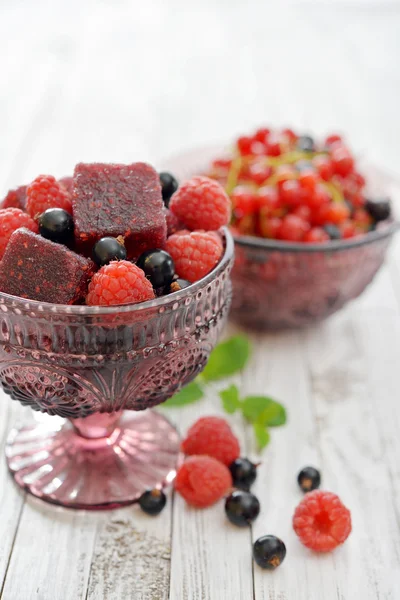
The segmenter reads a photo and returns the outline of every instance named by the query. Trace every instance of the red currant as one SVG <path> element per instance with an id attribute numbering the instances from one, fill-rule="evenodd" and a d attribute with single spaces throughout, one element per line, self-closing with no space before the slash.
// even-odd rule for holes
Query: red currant
<path id="1" fill-rule="evenodd" d="M 353 216 L 353 220 L 356 225 L 364 229 L 368 229 L 371 225 L 373 221 L 371 217 L 368 213 L 364 208 L 357 208 L 354 212 Z"/>
<path id="2" fill-rule="evenodd" d="M 312 193 L 307 196 L 307 204 L 313 211 L 325 204 L 327 204 L 331 201 L 331 197 L 326 188 L 321 184 L 317 184 L 315 188 Z"/>
<path id="3" fill-rule="evenodd" d="M 260 225 L 261 235 L 267 238 L 276 239 L 279 231 L 280 231 L 282 224 L 282 219 L 278 217 L 272 217 L 265 217 L 260 219 Z"/>
<path id="4" fill-rule="evenodd" d="M 256 131 L 256 132 L 254 136 L 254 140 L 260 142 L 264 144 L 266 143 L 270 134 L 270 129 L 266 128 L 261 128 Z"/>
<path id="5" fill-rule="evenodd" d="M 355 225 L 352 221 L 348 220 L 346 220 L 341 224 L 340 229 L 343 238 L 346 239 L 354 237 L 357 235 L 357 230 Z"/>
<path id="6" fill-rule="evenodd" d="M 310 228 L 309 224 L 300 217 L 296 215 L 292 214 L 288 214 L 283 218 L 281 226 L 277 234 L 277 237 L 282 240 L 293 241 L 301 241 L 309 229 Z"/>
<path id="7" fill-rule="evenodd" d="M 257 200 L 256 196 L 251 188 L 244 186 L 237 186 L 233 191 L 231 195 L 232 202 L 234 209 L 234 214 L 237 219 L 241 219 L 245 216 L 253 214 L 255 212 L 257 204 Z"/>
<path id="8" fill-rule="evenodd" d="M 325 145 L 328 146 L 329 146 L 335 143 L 336 142 L 340 142 L 342 141 L 342 137 L 340 135 L 336 134 L 332 134 L 332 135 L 327 136 L 325 140 Z"/>
<path id="9" fill-rule="evenodd" d="M 299 206 L 302 202 L 303 198 L 303 192 L 297 179 L 289 179 L 283 181 L 279 187 L 281 203 L 285 205 L 292 208 Z"/>
<path id="10" fill-rule="evenodd" d="M 322 228 L 318 227 L 314 227 L 307 232 L 304 237 L 303 240 L 305 242 L 311 243 L 328 241 L 330 239 L 328 234 Z"/>
<path id="11" fill-rule="evenodd" d="M 305 205 L 301 205 L 299 206 L 293 210 L 292 214 L 294 214 L 300 217 L 306 221 L 310 221 L 311 213 L 311 211 L 309 207 Z"/>
<path id="12" fill-rule="evenodd" d="M 347 148 L 343 146 L 338 147 L 333 149 L 331 156 L 332 164 L 334 173 L 345 177 L 352 172 L 354 165 L 354 160 Z"/>
<path id="13" fill-rule="evenodd" d="M 254 163 L 249 166 L 248 172 L 248 178 L 259 186 L 261 185 L 271 176 L 272 170 L 270 166 L 259 163 Z"/>
<path id="14" fill-rule="evenodd" d="M 276 136 L 274 137 L 270 136 L 267 142 L 266 147 L 266 154 L 269 156 L 280 156 L 281 152 L 281 148 L 279 140 Z"/>
<path id="15" fill-rule="evenodd" d="M 282 134 L 288 141 L 292 143 L 296 142 L 298 137 L 294 132 L 292 129 L 287 128 L 282 130 Z"/>
<path id="16" fill-rule="evenodd" d="M 341 223 L 346 220 L 350 217 L 350 211 L 345 203 L 332 203 L 324 205 L 320 208 L 320 217 L 322 220 L 322 224 L 331 223 L 336 225 Z"/>
<path id="17" fill-rule="evenodd" d="M 308 170 L 301 171 L 299 175 L 299 182 L 302 187 L 312 192 L 319 181 L 319 176 L 315 171 L 311 169 L 306 169 Z"/>
<path id="18" fill-rule="evenodd" d="M 329 158 L 321 155 L 314 158 L 313 163 L 317 170 L 320 176 L 323 180 L 328 181 L 331 179 L 333 173 L 332 164 Z"/>
<path id="19" fill-rule="evenodd" d="M 253 141 L 250 147 L 250 152 L 252 155 L 259 156 L 265 156 L 267 152 L 267 150 L 266 145 L 258 141 Z"/>
<path id="20" fill-rule="evenodd" d="M 251 148 L 253 141 L 253 139 L 247 136 L 243 136 L 238 138 L 237 142 L 237 146 L 239 151 L 241 155 L 247 155 L 251 154 Z"/>
<path id="21" fill-rule="evenodd" d="M 258 189 L 258 194 L 257 198 L 258 208 L 266 210 L 268 214 L 272 214 L 281 208 L 281 204 L 278 193 L 276 188 L 272 186 L 263 186 Z"/>
<path id="22" fill-rule="evenodd" d="M 212 167 L 218 170 L 229 170 L 232 164 L 232 159 L 224 158 L 218 158 L 220 159 L 215 159 L 212 163 Z"/>

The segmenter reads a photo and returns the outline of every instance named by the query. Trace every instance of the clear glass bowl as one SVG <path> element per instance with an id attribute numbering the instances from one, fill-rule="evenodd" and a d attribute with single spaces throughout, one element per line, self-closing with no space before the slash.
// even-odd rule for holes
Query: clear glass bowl
<path id="1" fill-rule="evenodd" d="M 362 237 L 341 241 L 331 241 L 321 244 L 291 243 L 254 237 L 235 236 L 235 264 L 232 272 L 233 294 L 231 318 L 243 326 L 260 330 L 280 329 L 305 326 L 328 317 L 341 308 L 350 300 L 359 296 L 374 277 L 384 260 L 385 253 L 393 235 L 400 226 L 397 222 L 381 223 L 377 230 Z M 195 174 L 206 173 L 213 158 L 226 154 L 226 148 L 218 145 L 185 152 L 164 162 L 164 167 L 182 180 Z M 367 175 L 374 192 L 382 194 L 387 186 L 384 175 L 366 163 L 361 162 L 362 169 Z"/>
<path id="2" fill-rule="evenodd" d="M 140 304 L 109 307 L 67 306 L 35 302 L 0 293 L 0 382 L 5 392 L 24 405 L 53 416 L 12 430 L 5 445 L 8 466 L 18 485 L 36 496 L 53 503 L 74 508 L 110 508 L 132 503 L 146 489 L 162 485 L 173 480 L 179 457 L 179 435 L 164 416 L 147 409 L 164 401 L 189 382 L 203 369 L 226 321 L 231 299 L 230 271 L 233 261 L 233 241 L 228 231 L 224 229 L 225 250 L 223 258 L 214 270 L 200 281 L 177 293 Z"/>

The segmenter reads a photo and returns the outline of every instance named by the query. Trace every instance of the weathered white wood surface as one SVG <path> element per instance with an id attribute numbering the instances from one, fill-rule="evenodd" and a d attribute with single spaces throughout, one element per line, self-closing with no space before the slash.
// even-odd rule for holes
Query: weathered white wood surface
<path id="1" fill-rule="evenodd" d="M 103 514 L 74 513 L 41 505 L 17 491 L 0 460 L 0 597 L 4 600 L 128 600 L 397 600 L 400 596 L 400 408 L 399 399 L 400 335 L 400 241 L 393 245 L 387 264 L 364 296 L 322 325 L 305 331 L 253 337 L 255 350 L 249 367 L 238 381 L 243 392 L 269 392 L 288 406 L 289 425 L 273 432 L 271 445 L 265 453 L 255 489 L 262 503 L 262 513 L 251 531 L 237 530 L 225 522 L 221 505 L 202 512 L 188 509 L 179 498 L 170 498 L 168 508 L 157 520 L 142 515 L 136 507 Z M 356 150 L 400 177 L 398 154 L 400 123 L 398 118 L 400 37 L 400 3 L 381 0 L 277 3 L 204 0 L 190 3 L 181 0 L 134 2 L 129 0 L 45 1 L 0 0 L 0 193 L 43 172 L 66 175 L 78 160 L 128 161 L 138 159 L 157 161 L 184 148 L 231 138 L 232 132 L 265 122 L 291 124 L 321 133 L 333 128 L 348 132 Z M 300 546 L 291 530 L 290 517 L 300 497 L 294 478 L 299 468 L 307 463 L 321 466 L 326 487 L 339 493 L 352 510 L 355 529 L 347 544 L 330 556 L 315 556 Z M 251 567 L 251 539 L 268 532 L 278 534 L 287 542 L 288 554 L 284 565 L 272 574 Z M 183 432 L 199 413 L 220 413 L 218 397 L 212 392 L 202 404 L 169 413 Z M 28 414 L 0 395 L 0 442 L 16 419 Z M 254 456 L 252 438 L 238 419 L 232 421 L 247 453 Z"/>

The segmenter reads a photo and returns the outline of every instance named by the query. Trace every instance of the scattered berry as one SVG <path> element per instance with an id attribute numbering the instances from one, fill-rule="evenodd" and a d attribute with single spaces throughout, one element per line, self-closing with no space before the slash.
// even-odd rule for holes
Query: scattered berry
<path id="1" fill-rule="evenodd" d="M 113 261 L 102 267 L 93 277 L 89 285 L 88 294 L 86 300 L 86 304 L 91 305 L 102 305 L 104 306 L 143 302 L 155 298 L 152 285 L 145 276 L 144 272 L 132 263 L 125 260 L 120 261 Z"/>
<path id="2" fill-rule="evenodd" d="M 259 538 L 253 545 L 253 556 L 256 563 L 261 567 L 270 570 L 276 569 L 283 561 L 286 555 L 286 547 L 283 541 L 272 535 L 266 535 Z"/>
<path id="3" fill-rule="evenodd" d="M 150 281 L 154 288 L 162 288 L 171 284 L 175 274 L 175 270 L 174 263 L 170 255 L 165 250 L 149 250 L 140 255 L 137 261 L 137 266 L 144 271 L 145 275 Z"/>
<path id="4" fill-rule="evenodd" d="M 193 283 L 206 275 L 218 264 L 223 252 L 223 248 L 221 240 L 217 234 L 210 232 L 180 232 L 169 237 L 166 244 L 166 250 L 171 256 L 175 264 L 175 269 L 179 276 Z"/>
<path id="5" fill-rule="evenodd" d="M 229 223 L 231 211 L 231 203 L 229 198 L 220 184 L 207 177 L 200 176 L 196 176 L 182 184 L 172 197 L 170 203 L 170 210 L 191 229 L 216 230 Z"/>
<path id="6" fill-rule="evenodd" d="M 296 509 L 293 518 L 293 527 L 300 540 L 306 547 L 319 552 L 327 552 L 332 550 L 345 541 L 351 532 L 351 518 L 350 511 L 343 505 L 338 496 L 330 492 L 319 490 L 315 490 L 307 493 Z"/>
<path id="7" fill-rule="evenodd" d="M 68 245 L 73 240 L 73 229 L 74 231 L 73 219 L 70 213 L 60 208 L 49 208 L 39 216 L 38 221 L 40 234 L 45 238 L 57 243 Z"/>
<path id="8" fill-rule="evenodd" d="M 36 233 L 38 232 L 38 225 L 31 217 L 20 209 L 15 208 L 0 209 L 0 259 L 2 258 L 6 249 L 9 240 L 13 232 L 22 227 L 24 227 Z"/>
<path id="9" fill-rule="evenodd" d="M 299 472 L 297 480 L 299 485 L 303 492 L 309 492 L 316 489 L 320 487 L 321 479 L 320 472 L 313 467 L 305 467 Z"/>
<path id="10" fill-rule="evenodd" d="M 246 458 L 239 457 L 232 462 L 229 466 L 233 481 L 235 487 L 243 490 L 248 491 L 255 480 L 257 476 L 257 465 L 256 465 Z"/>
<path id="11" fill-rule="evenodd" d="M 228 466 L 239 456 L 240 452 L 239 442 L 233 433 L 229 425 L 223 418 L 211 416 L 199 418 L 188 430 L 186 438 L 182 441 L 181 448 L 184 453 L 188 455 L 206 455 L 211 456 L 221 462 Z"/>
<path id="12" fill-rule="evenodd" d="M 158 515 L 164 508 L 167 502 L 167 498 L 165 494 L 162 490 L 158 489 L 146 490 L 140 497 L 139 500 L 139 504 L 142 510 L 146 513 L 150 515 Z"/>
<path id="13" fill-rule="evenodd" d="M 246 526 L 252 523 L 257 517 L 260 511 L 260 503 L 255 495 L 247 491 L 238 490 L 233 492 L 226 498 L 225 505 L 225 512 L 230 522 L 240 527 Z"/>
<path id="14" fill-rule="evenodd" d="M 0 204 L 0 209 L 11 208 L 18 208 L 24 210 L 26 203 L 26 192 L 27 186 L 20 186 L 14 190 L 10 190 Z"/>
<path id="15" fill-rule="evenodd" d="M 365 203 L 365 208 L 369 215 L 377 222 L 385 220 L 389 218 L 391 214 L 391 205 L 389 199 L 373 200 L 367 199 Z"/>
<path id="16" fill-rule="evenodd" d="M 108 264 L 112 261 L 119 260 L 126 260 L 127 256 L 126 250 L 123 243 L 123 238 L 120 239 L 112 237 L 103 237 L 94 246 L 92 255 L 95 263 L 100 267 Z"/>
<path id="17" fill-rule="evenodd" d="M 63 185 L 58 182 L 52 175 L 40 175 L 27 187 L 26 196 L 26 212 L 33 218 L 35 218 L 49 208 L 61 208 L 70 213 L 72 213 L 71 197 Z"/>
<path id="18" fill-rule="evenodd" d="M 180 495 L 190 504 L 200 508 L 204 508 L 210 506 L 222 498 L 228 491 L 232 485 L 232 478 L 229 470 L 224 464 L 209 456 L 190 456 L 178 470 L 175 481 L 175 488 Z"/>
<path id="19" fill-rule="evenodd" d="M 161 185 L 162 193 L 163 200 L 166 207 L 168 208 L 171 197 L 178 189 L 178 182 L 174 176 L 168 172 L 160 172 L 159 175 Z"/>

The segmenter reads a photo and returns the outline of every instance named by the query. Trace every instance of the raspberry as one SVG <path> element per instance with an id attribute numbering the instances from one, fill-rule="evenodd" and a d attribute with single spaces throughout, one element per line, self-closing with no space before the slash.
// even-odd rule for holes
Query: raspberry
<path id="1" fill-rule="evenodd" d="M 10 237 L 14 231 L 22 227 L 24 227 L 36 233 L 38 232 L 38 225 L 32 218 L 20 209 L 16 208 L 9 208 L 0 210 L 0 260 L 3 256 Z"/>
<path id="2" fill-rule="evenodd" d="M 173 258 L 178 275 L 192 283 L 200 279 L 210 272 L 217 264 L 222 256 L 223 248 L 222 243 L 217 234 L 210 232 L 206 232 L 194 231 L 196 232 L 184 233 L 180 232 L 169 237 L 166 243 L 166 250 Z"/>
<path id="3" fill-rule="evenodd" d="M 72 206 L 70 196 L 63 184 L 60 184 L 52 175 L 40 175 L 27 187 L 27 193 L 26 210 L 31 217 L 34 218 L 42 213 L 49 208 L 61 208 L 72 214 Z"/>
<path id="4" fill-rule="evenodd" d="M 167 235 L 170 236 L 179 231 L 184 229 L 185 227 L 181 220 L 173 213 L 169 210 L 170 209 L 165 208 L 165 214 L 167 226 Z"/>
<path id="5" fill-rule="evenodd" d="M 229 470 L 224 464 L 209 456 L 193 456 L 188 458 L 178 470 L 175 481 L 175 488 L 182 497 L 190 504 L 200 508 L 204 508 L 212 505 L 224 496 L 229 490 L 232 485 L 232 478 Z"/>
<path id="6" fill-rule="evenodd" d="M 217 417 L 209 416 L 198 419 L 189 430 L 186 437 L 181 444 L 181 448 L 184 453 L 188 455 L 206 455 L 211 456 L 228 466 L 240 456 L 240 446 L 228 423 L 224 419 Z"/>
<path id="7" fill-rule="evenodd" d="M 137 303 L 152 299 L 155 297 L 153 289 L 151 284 L 145 276 L 144 272 L 131 262 L 123 260 L 121 261 L 113 261 L 101 268 L 93 277 L 89 285 L 88 294 L 86 300 L 86 304 L 91 305 L 101 305 L 106 306 L 133 303 Z"/>
<path id="8" fill-rule="evenodd" d="M 59 182 L 71 195 L 73 191 L 73 177 L 71 176 L 66 176 L 58 180 L 58 184 Z"/>
<path id="9" fill-rule="evenodd" d="M 229 224 L 231 210 L 231 203 L 229 198 L 221 185 L 217 182 L 206 177 L 200 176 L 196 176 L 182 184 L 171 198 L 169 207 L 176 216 L 184 222 L 189 229 L 218 230 L 221 226 Z"/>
<path id="10" fill-rule="evenodd" d="M 20 186 L 14 190 L 10 190 L 6 196 L 2 201 L 0 205 L 0 209 L 13 208 L 18 208 L 23 210 L 25 208 L 26 200 L 26 194 L 27 186 Z"/>
<path id="11" fill-rule="evenodd" d="M 345 541 L 351 532 L 351 517 L 350 512 L 342 503 L 338 496 L 330 492 L 317 490 L 307 493 L 296 509 L 293 518 L 293 527 L 301 542 L 307 547 L 319 552 L 327 552 L 332 550 Z"/>

